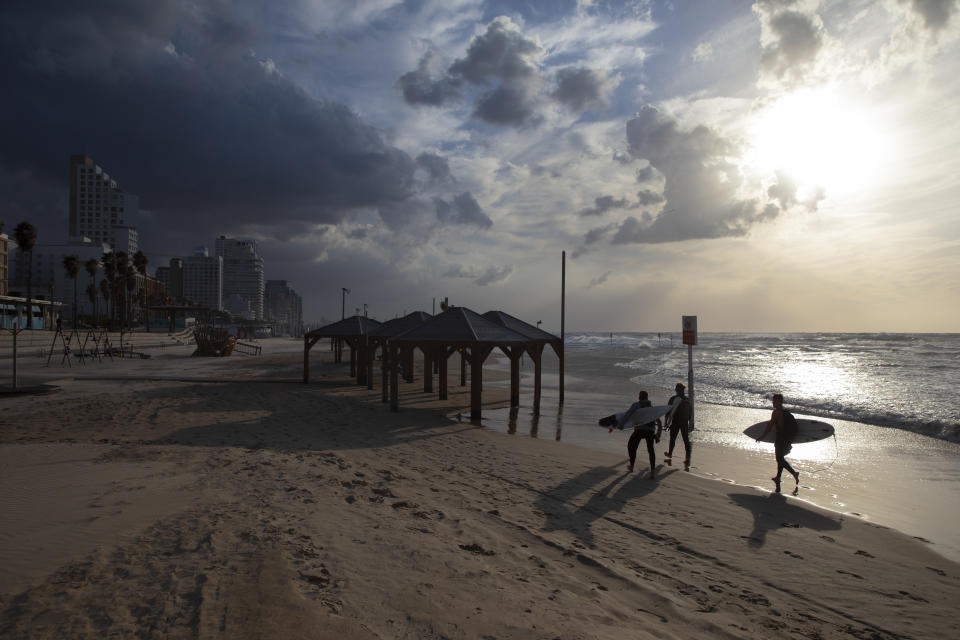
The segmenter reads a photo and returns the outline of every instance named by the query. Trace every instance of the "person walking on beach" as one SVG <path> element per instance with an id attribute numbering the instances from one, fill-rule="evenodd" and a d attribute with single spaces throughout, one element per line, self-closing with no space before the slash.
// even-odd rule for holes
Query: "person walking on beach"
<path id="1" fill-rule="evenodd" d="M 669 448 L 664 455 L 669 461 L 672 457 L 678 433 L 682 436 L 685 449 L 685 464 L 689 465 L 691 457 L 691 445 L 689 437 L 689 422 L 691 414 L 691 406 L 689 400 L 685 395 L 685 386 L 681 383 L 677 383 L 675 387 L 675 395 L 671 397 L 668 403 L 672 408 L 665 418 L 670 431 Z"/>
<path id="2" fill-rule="evenodd" d="M 781 492 L 781 478 L 782 472 L 785 468 L 794 478 L 797 488 L 799 484 L 799 475 L 785 459 L 785 455 L 789 454 L 792 448 L 792 444 L 797 434 L 797 422 L 791 412 L 783 409 L 783 396 L 779 392 L 772 396 L 773 410 L 770 419 L 761 436 L 757 438 L 757 442 L 761 442 L 772 429 L 775 433 L 775 455 L 777 463 L 777 472 L 775 477 L 771 478 L 775 483 L 776 494 Z"/>
<path id="3" fill-rule="evenodd" d="M 650 479 L 655 480 L 656 461 L 654 447 L 654 439 L 659 439 L 655 434 L 659 432 L 660 420 L 640 425 L 634 425 L 634 430 L 628 442 L 629 468 L 630 473 L 634 470 L 637 451 L 641 438 L 646 441 L 650 464 Z M 640 390 L 638 397 L 638 401 L 633 404 L 624 415 L 618 427 L 622 430 L 634 412 L 639 409 L 652 406 L 646 390 Z"/>

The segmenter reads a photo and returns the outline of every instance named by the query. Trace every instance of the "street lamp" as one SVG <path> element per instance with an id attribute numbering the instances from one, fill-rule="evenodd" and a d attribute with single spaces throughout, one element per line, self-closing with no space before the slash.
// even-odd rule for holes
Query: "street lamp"
<path id="1" fill-rule="evenodd" d="M 538 320 L 536 324 L 537 324 L 537 328 L 539 328 L 542 323 L 542 320 Z"/>
<path id="2" fill-rule="evenodd" d="M 350 289 L 344 288 L 342 288 L 342 319 L 346 318 L 345 317 L 345 299 L 346 295 L 350 293 Z"/>
<path id="3" fill-rule="evenodd" d="M 367 317 L 368 315 L 368 307 L 367 303 L 363 303 L 363 313 L 364 317 Z"/>

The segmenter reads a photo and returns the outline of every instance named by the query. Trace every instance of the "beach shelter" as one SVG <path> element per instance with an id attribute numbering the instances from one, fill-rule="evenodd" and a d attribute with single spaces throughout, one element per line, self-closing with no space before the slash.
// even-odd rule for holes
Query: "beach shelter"
<path id="1" fill-rule="evenodd" d="M 505 352 L 509 349 L 523 346 L 528 340 L 525 336 L 485 318 L 472 310 L 462 307 L 452 307 L 416 327 L 394 337 L 388 346 L 391 359 L 398 357 L 402 348 L 419 348 L 425 355 L 425 368 L 424 377 L 432 379 L 432 361 L 437 360 L 439 367 L 439 397 L 444 400 L 447 396 L 447 360 L 454 352 L 461 351 L 471 364 L 471 419 L 476 420 L 481 418 L 482 370 L 484 361 L 494 348 L 499 348 Z M 399 410 L 397 367 L 391 369 L 390 384 L 391 411 Z"/>
<path id="2" fill-rule="evenodd" d="M 541 374 L 542 354 L 546 345 L 550 345 L 559 358 L 562 369 L 563 355 L 563 346 L 561 338 L 542 330 L 535 326 L 518 319 L 502 311 L 494 311 L 484 312 L 483 317 L 526 337 L 528 342 L 521 348 L 513 347 L 504 351 L 511 362 L 511 386 L 510 403 L 512 407 L 519 406 L 520 357 L 524 351 L 528 352 L 533 360 L 535 369 L 534 380 L 534 396 L 533 407 L 534 413 L 539 413 L 541 396 Z"/>
<path id="3" fill-rule="evenodd" d="M 309 380 L 309 350 L 322 338 L 340 338 L 351 347 L 351 362 L 350 375 L 357 377 L 357 384 L 366 384 L 369 373 L 368 366 L 357 366 L 358 362 L 362 364 L 367 362 L 366 354 L 369 347 L 368 337 L 371 331 L 378 327 L 382 323 L 364 316 L 356 315 L 311 331 L 304 335 L 304 367 L 303 380 L 306 384 Z"/>
<path id="4" fill-rule="evenodd" d="M 388 356 L 388 344 L 396 336 L 419 326 L 434 316 L 422 311 L 416 311 L 383 323 L 371 331 L 370 336 L 371 348 L 368 353 L 371 363 L 377 347 L 381 348 L 382 378 L 382 402 L 387 403 L 389 399 L 389 374 L 391 366 L 399 367 L 403 374 L 405 381 L 413 382 L 413 348 L 408 345 L 399 353 L 397 361 L 393 362 Z M 367 386 L 372 389 L 372 375 Z M 425 370 L 429 364 L 425 356 Z"/>

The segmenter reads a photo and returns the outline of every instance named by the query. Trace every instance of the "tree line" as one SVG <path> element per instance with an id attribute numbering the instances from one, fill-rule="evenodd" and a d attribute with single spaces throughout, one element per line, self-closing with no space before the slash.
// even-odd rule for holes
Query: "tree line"
<path id="1" fill-rule="evenodd" d="M 107 251 L 100 259 L 90 258 L 82 264 L 90 278 L 86 293 L 92 305 L 94 321 L 99 324 L 102 315 L 98 311 L 98 300 L 102 297 L 110 329 L 130 327 L 135 304 L 143 313 L 147 302 L 143 288 L 136 296 L 138 275 L 145 277 L 149 258 L 139 249 L 132 257 L 122 251 Z M 27 256 L 27 291 L 26 302 L 29 318 L 32 312 L 32 278 L 33 264 L 32 259 L 38 236 L 36 227 L 27 221 L 22 221 L 15 227 L 14 236 L 19 251 Z M 73 326 L 78 327 L 78 309 L 80 260 L 78 255 L 64 255 L 62 263 L 66 276 L 73 280 Z M 99 281 L 99 288 L 96 281 L 97 271 L 102 266 L 105 277 Z M 4 222 L 0 221 L 0 232 Z M 32 328 L 32 323 L 28 321 L 28 327 Z"/>

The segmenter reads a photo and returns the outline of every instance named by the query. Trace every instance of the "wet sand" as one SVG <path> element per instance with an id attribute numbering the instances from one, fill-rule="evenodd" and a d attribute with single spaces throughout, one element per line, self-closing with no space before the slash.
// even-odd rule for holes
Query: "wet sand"
<path id="1" fill-rule="evenodd" d="M 0 530 L 0 636 L 6 638 L 120 637 L 217 638 L 688 638 L 692 637 L 949 638 L 960 636 L 955 604 L 960 593 L 960 567 L 908 534 L 788 497 L 663 466 L 657 480 L 624 470 L 624 455 L 545 439 L 517 438 L 446 418 L 469 405 L 469 393 L 452 374 L 449 401 L 423 393 L 420 379 L 401 388 L 401 412 L 392 414 L 380 400 L 379 377 L 373 391 L 353 385 L 320 344 L 314 348 L 311 385 L 300 384 L 301 342 L 268 339 L 263 356 L 200 360 L 187 357 L 188 347 L 172 347 L 150 359 L 44 369 L 28 361 L 22 376 L 60 385 L 58 394 L 0 398 L 0 493 L 4 515 Z M 502 405 L 506 393 L 487 385 L 485 411 Z"/>

